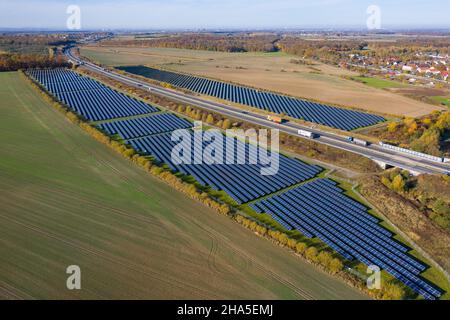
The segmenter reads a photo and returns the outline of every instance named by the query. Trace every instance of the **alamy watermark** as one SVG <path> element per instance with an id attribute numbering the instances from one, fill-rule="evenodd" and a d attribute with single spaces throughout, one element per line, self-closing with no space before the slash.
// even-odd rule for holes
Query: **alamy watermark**
<path id="1" fill-rule="evenodd" d="M 366 287 L 370 290 L 380 290 L 382 286 L 381 270 L 379 266 L 375 265 L 370 265 L 367 267 L 366 274 L 362 273 L 355 269 L 353 269 L 349 267 L 347 269 L 348 272 L 354 275 L 362 280 L 366 282 Z"/>
<path id="2" fill-rule="evenodd" d="M 225 164 L 247 165 L 248 164 L 260 165 L 260 175 L 274 175 L 278 173 L 279 167 L 279 130 L 274 129 L 270 130 L 270 148 L 268 144 L 269 138 L 269 130 L 265 129 L 256 130 L 254 129 L 249 129 L 245 131 L 241 129 L 227 129 L 225 135 L 218 129 L 213 129 L 203 130 L 203 123 L 199 121 L 194 123 L 194 130 L 182 129 L 174 131 L 171 136 L 171 140 L 176 143 L 171 152 L 171 160 L 174 165 L 189 164 L 204 164 L 208 165 Z"/>
<path id="3" fill-rule="evenodd" d="M 66 10 L 66 14 L 70 15 L 69 16 L 66 21 L 66 25 L 69 30 L 80 30 L 81 28 L 81 8 L 77 5 L 69 5 Z"/>
<path id="4" fill-rule="evenodd" d="M 381 271 L 379 267 L 375 265 L 369 265 L 366 272 L 370 275 L 367 279 L 366 284 L 368 289 L 371 290 L 380 290 L 381 288 Z"/>
<path id="5" fill-rule="evenodd" d="M 71 265 L 67 267 L 66 272 L 66 273 L 70 275 L 67 279 L 66 281 L 66 285 L 67 289 L 72 290 L 81 290 L 81 269 L 79 266 L 75 265 Z"/>
<path id="6" fill-rule="evenodd" d="M 377 5 L 371 5 L 367 8 L 366 12 L 369 16 L 367 19 L 366 23 L 368 30 L 377 30 L 381 29 L 381 8 Z"/>

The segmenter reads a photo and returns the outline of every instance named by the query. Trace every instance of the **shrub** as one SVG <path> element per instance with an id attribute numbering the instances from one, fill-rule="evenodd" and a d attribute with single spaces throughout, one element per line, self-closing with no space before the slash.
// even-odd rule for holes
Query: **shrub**
<path id="1" fill-rule="evenodd" d="M 279 233 L 278 237 L 278 241 L 283 245 L 287 245 L 289 239 L 287 235 L 283 233 Z"/>
<path id="2" fill-rule="evenodd" d="M 296 246 L 296 252 L 300 254 L 304 254 L 307 248 L 307 245 L 306 244 L 302 242 L 298 242 Z"/>
<path id="3" fill-rule="evenodd" d="M 296 247 L 297 241 L 294 239 L 289 239 L 287 242 L 287 246 L 292 249 L 295 249 Z"/>
<path id="4" fill-rule="evenodd" d="M 440 215 L 450 215 L 450 207 L 448 203 L 444 200 L 440 198 L 438 198 L 433 204 L 432 209 L 434 212 Z"/>
<path id="5" fill-rule="evenodd" d="M 213 124 L 214 123 L 214 119 L 212 115 L 210 114 L 208 114 L 206 118 L 206 122 L 209 124 Z"/>
<path id="6" fill-rule="evenodd" d="M 332 259 L 332 255 L 328 252 L 324 251 L 322 251 L 317 255 L 317 259 L 320 264 L 326 267 L 328 267 L 333 258 Z"/>
<path id="7" fill-rule="evenodd" d="M 226 129 L 230 129 L 231 127 L 231 121 L 228 119 L 224 119 L 223 123 L 222 128 L 226 130 Z"/>
<path id="8" fill-rule="evenodd" d="M 400 192 L 404 191 L 406 187 L 406 183 L 402 175 L 400 174 L 398 174 L 393 180 L 391 186 L 391 188 L 395 191 Z"/>
<path id="9" fill-rule="evenodd" d="M 329 266 L 329 270 L 334 274 L 342 270 L 343 268 L 343 264 L 340 259 L 335 258 L 331 260 Z"/>
<path id="10" fill-rule="evenodd" d="M 400 300 L 404 298 L 405 293 L 403 289 L 397 285 L 392 283 L 385 283 L 383 289 L 381 298 L 384 300 Z"/>
<path id="11" fill-rule="evenodd" d="M 306 250 L 305 255 L 309 261 L 316 262 L 317 260 L 318 251 L 315 247 L 311 247 Z"/>
<path id="12" fill-rule="evenodd" d="M 386 187 L 391 188 L 391 182 L 387 177 L 383 176 L 381 177 L 381 181 Z"/>
<path id="13" fill-rule="evenodd" d="M 135 151 L 132 149 L 128 149 L 124 150 L 122 154 L 126 157 L 129 158 L 131 158 L 134 154 L 135 156 Z"/>

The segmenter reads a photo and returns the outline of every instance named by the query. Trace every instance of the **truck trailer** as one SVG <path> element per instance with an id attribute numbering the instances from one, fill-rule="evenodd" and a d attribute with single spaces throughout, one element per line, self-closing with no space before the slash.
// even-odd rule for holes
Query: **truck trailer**
<path id="1" fill-rule="evenodd" d="M 370 143 L 364 140 L 352 137 L 348 137 L 347 140 L 352 143 L 355 144 L 367 147 L 369 144 Z"/>
<path id="2" fill-rule="evenodd" d="M 318 135 L 312 132 L 304 130 L 298 130 L 298 134 L 301 136 L 306 137 L 310 139 L 314 139 L 318 137 Z"/>
<path id="3" fill-rule="evenodd" d="M 283 119 L 281 117 L 269 115 L 267 116 L 267 120 L 272 121 L 272 122 L 280 124 L 283 123 Z"/>

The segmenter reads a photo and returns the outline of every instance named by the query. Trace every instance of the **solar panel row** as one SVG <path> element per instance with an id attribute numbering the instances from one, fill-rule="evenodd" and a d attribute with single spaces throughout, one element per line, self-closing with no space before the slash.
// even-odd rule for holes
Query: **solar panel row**
<path id="1" fill-rule="evenodd" d="M 87 119 L 93 121 L 97 121 L 146 114 L 159 111 L 157 108 L 113 90 L 94 80 L 80 75 L 70 70 L 64 69 L 33 69 L 26 72 L 40 83 L 51 93 L 73 110 Z"/>
<path id="2" fill-rule="evenodd" d="M 70 70 L 62 68 L 55 69 L 30 69 L 26 71 L 30 75 L 40 83 L 43 84 L 51 83 L 70 82 L 75 82 L 81 80 L 85 78 L 79 74 Z"/>
<path id="3" fill-rule="evenodd" d="M 226 137 L 225 147 L 222 156 L 217 158 L 213 155 L 204 152 L 212 142 L 205 142 L 193 146 L 193 151 L 189 156 L 192 162 L 188 164 L 174 164 L 171 154 L 174 147 L 178 142 L 172 141 L 170 133 L 153 136 L 128 141 L 135 149 L 151 155 L 161 162 L 168 164 L 171 169 L 195 177 L 197 181 L 206 186 L 210 186 L 216 190 L 223 190 L 239 204 L 245 203 L 277 191 L 289 186 L 312 178 L 322 171 L 320 167 L 306 164 L 298 160 L 279 155 L 279 169 L 275 175 L 261 175 L 261 168 L 268 167 L 260 161 L 262 153 L 267 151 L 263 149 L 258 149 L 235 138 Z M 203 157 L 203 162 L 196 164 L 194 160 L 200 160 L 199 157 Z M 239 161 L 238 155 L 244 155 L 244 161 Z M 227 155 L 234 155 L 233 159 L 226 159 Z M 193 132 L 190 130 L 191 141 L 193 141 Z M 252 162 L 252 156 L 259 161 Z M 220 158 L 220 161 L 214 161 Z"/>
<path id="4" fill-rule="evenodd" d="M 332 181 L 327 179 L 318 179 L 285 192 L 251 204 L 252 209 L 260 213 L 266 212 L 286 224 L 292 229 L 298 229 L 309 237 L 318 237 L 347 259 L 356 259 L 368 265 L 376 265 L 385 270 L 410 287 L 416 292 L 428 299 L 436 299 L 442 294 L 440 290 L 424 281 L 419 275 L 427 267 L 407 253 L 408 249 L 393 239 L 392 234 L 388 231 L 383 232 L 381 227 L 375 219 L 362 208 L 360 204 L 344 195 L 342 190 Z M 347 205 L 343 205 L 343 199 Z"/>
<path id="5" fill-rule="evenodd" d="M 128 72 L 144 76 L 153 79 L 171 84 L 175 86 L 199 93 L 250 106 L 280 114 L 286 114 L 294 118 L 303 119 L 307 121 L 344 130 L 351 130 L 376 124 L 385 120 L 383 117 L 375 115 L 331 106 L 263 91 L 227 83 L 194 76 L 175 73 L 142 66 L 127 66 L 118 68 Z"/>
<path id="6" fill-rule="evenodd" d="M 173 131 L 179 129 L 185 129 L 190 128 L 194 125 L 189 121 L 178 117 L 173 114 L 165 113 L 147 116 L 142 118 L 114 121 L 109 123 L 105 123 L 100 125 L 101 128 L 111 135 L 118 134 L 125 140 L 161 133 Z"/>

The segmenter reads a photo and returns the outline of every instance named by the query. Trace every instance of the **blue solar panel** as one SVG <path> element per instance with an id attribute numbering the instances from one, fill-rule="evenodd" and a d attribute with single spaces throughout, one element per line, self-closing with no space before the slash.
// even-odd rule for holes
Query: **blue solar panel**
<path id="1" fill-rule="evenodd" d="M 392 238 L 392 234 L 378 224 L 378 219 L 372 217 L 362 205 L 344 195 L 342 190 L 332 181 L 328 179 L 318 179 L 292 189 L 256 202 L 250 205 L 259 213 L 267 213 L 276 217 L 277 222 L 281 219 L 289 221 L 291 225 L 309 237 L 316 236 L 342 255 L 348 259 L 354 258 L 368 265 L 376 265 L 385 270 L 410 287 L 416 292 L 428 299 L 436 299 L 442 294 L 440 290 L 429 284 L 419 276 L 427 267 L 407 253 L 408 249 Z M 339 203 L 334 199 L 339 198 Z M 347 205 L 343 205 L 347 201 Z"/>
<path id="2" fill-rule="evenodd" d="M 95 121 L 105 120 L 151 113 L 159 111 L 156 107 L 152 106 L 111 89 L 100 83 L 92 79 L 80 75 L 75 72 L 65 69 L 48 69 L 44 70 L 34 69 L 26 72 L 40 83 L 51 93 L 71 109 L 88 120 Z"/>
<path id="3" fill-rule="evenodd" d="M 100 127 L 111 135 L 118 134 L 125 140 L 161 133 L 173 131 L 179 129 L 185 129 L 190 128 L 194 125 L 190 121 L 186 120 L 169 113 L 162 113 L 134 119 L 122 120 L 101 124 Z"/>
<path id="4" fill-rule="evenodd" d="M 207 79 L 195 76 L 185 75 L 142 66 L 128 66 L 118 68 L 126 71 L 153 79 L 171 84 L 175 86 L 199 93 L 212 96 L 237 103 L 247 105 L 268 111 L 280 114 L 285 114 L 298 119 L 303 119 L 307 121 L 344 130 L 351 130 L 376 124 L 386 120 L 380 116 L 357 111 L 340 108 L 295 98 L 266 92 L 247 87 L 235 85 Z"/>
<path id="5" fill-rule="evenodd" d="M 220 164 L 210 164 L 204 163 L 198 164 L 194 164 L 194 155 L 191 155 L 192 160 L 192 164 L 181 164 L 177 165 L 172 162 L 171 155 L 172 150 L 176 143 L 172 141 L 170 133 L 158 135 L 135 139 L 128 141 L 139 151 L 150 154 L 158 160 L 167 164 L 173 170 L 179 171 L 187 175 L 191 175 L 204 185 L 208 185 L 217 190 L 224 190 L 239 204 L 248 202 L 295 184 L 312 178 L 322 171 L 320 167 L 306 164 L 298 160 L 279 155 L 279 171 L 274 175 L 262 175 L 260 169 L 267 166 L 259 162 L 254 164 L 250 161 L 251 155 L 255 156 L 254 152 L 261 152 L 255 149 L 237 139 L 227 138 L 228 142 L 224 151 L 223 158 Z M 227 163 L 226 157 L 228 148 L 233 146 L 229 139 L 233 140 L 235 151 L 232 163 Z M 245 155 L 245 163 L 238 164 L 238 149 Z M 203 148 L 207 147 L 209 143 L 203 142 Z M 207 157 L 203 160 L 210 160 L 212 163 L 213 158 Z M 202 148 L 202 146 L 197 146 L 197 148 Z M 233 155 L 233 150 L 229 152 Z"/>

